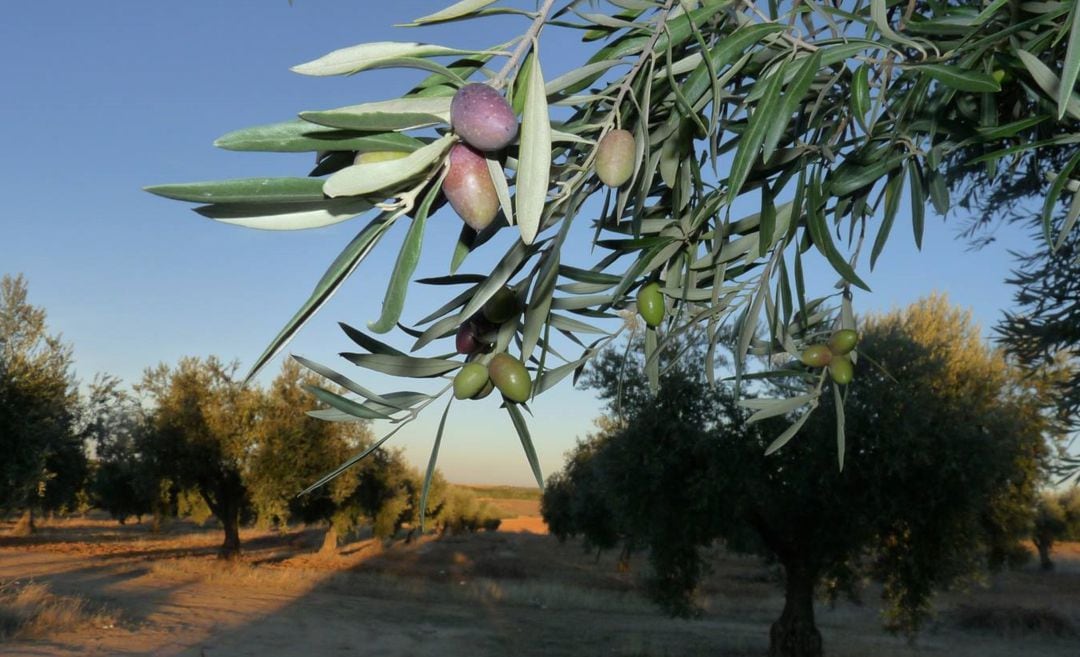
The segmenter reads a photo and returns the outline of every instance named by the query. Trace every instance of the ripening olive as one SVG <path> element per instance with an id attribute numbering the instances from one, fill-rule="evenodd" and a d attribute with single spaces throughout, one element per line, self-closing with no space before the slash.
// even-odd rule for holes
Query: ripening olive
<path id="1" fill-rule="evenodd" d="M 649 327 L 656 327 L 662 322 L 665 311 L 664 299 L 659 284 L 655 282 L 651 282 L 641 288 L 637 296 L 637 311 Z"/>
<path id="2" fill-rule="evenodd" d="M 356 155 L 354 159 L 354 164 L 365 164 L 390 161 L 400 159 L 409 155 L 411 153 L 400 151 L 371 151 L 369 152 L 361 152 Z"/>
<path id="3" fill-rule="evenodd" d="M 800 359 L 806 366 L 817 368 L 827 366 L 833 360 L 832 353 L 826 345 L 822 344 L 815 344 L 806 348 L 801 354 Z"/>
<path id="4" fill-rule="evenodd" d="M 457 353 L 466 355 L 471 354 L 479 350 L 480 344 L 475 333 L 474 328 L 470 322 L 465 322 L 459 327 L 455 337 L 455 344 Z"/>
<path id="5" fill-rule="evenodd" d="M 453 383 L 454 395 L 457 400 L 471 398 L 481 392 L 489 380 L 488 369 L 479 363 L 473 362 L 464 365 L 459 371 L 455 377 Z"/>
<path id="6" fill-rule="evenodd" d="M 518 402 L 524 402 L 528 400 L 531 394 L 532 383 L 529 377 L 528 372 L 523 363 L 505 353 L 498 353 L 489 361 L 488 372 L 495 385 L 507 399 Z"/>
<path id="7" fill-rule="evenodd" d="M 518 131 L 517 119 L 511 107 L 502 94 L 487 84 L 473 83 L 464 86 L 456 92 L 451 103 L 450 114 L 452 130 L 464 141 L 475 148 L 485 151 L 495 151 L 507 147 L 516 136 Z"/>
<path id="8" fill-rule="evenodd" d="M 851 329 L 842 329 L 834 333 L 830 338 L 828 345 L 831 352 L 835 355 L 844 355 L 850 353 L 855 347 L 858 341 L 858 336 L 857 332 Z"/>
<path id="9" fill-rule="evenodd" d="M 619 187 L 628 181 L 633 173 L 635 161 L 635 140 L 633 134 L 626 130 L 613 130 L 605 135 L 601 140 L 597 148 L 595 168 L 598 176 L 603 183 L 610 187 Z"/>
<path id="10" fill-rule="evenodd" d="M 829 365 L 829 369 L 832 379 L 837 383 L 843 385 L 850 383 L 853 377 L 853 364 L 847 355 L 833 357 Z"/>
<path id="11" fill-rule="evenodd" d="M 466 224 L 478 231 L 482 230 L 494 220 L 500 209 L 499 199 L 490 175 L 484 156 L 473 148 L 461 143 L 452 146 L 449 155 L 449 168 L 442 184 L 443 193 L 453 208 Z"/>
<path id="12" fill-rule="evenodd" d="M 501 324 L 517 316 L 520 312 L 520 306 L 516 294 L 508 287 L 504 286 L 497 291 L 484 305 L 482 309 L 483 317 L 496 324 Z"/>

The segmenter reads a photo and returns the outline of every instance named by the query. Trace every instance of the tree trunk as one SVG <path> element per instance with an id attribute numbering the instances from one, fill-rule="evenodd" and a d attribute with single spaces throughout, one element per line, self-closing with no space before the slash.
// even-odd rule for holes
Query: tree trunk
<path id="1" fill-rule="evenodd" d="M 224 541 L 218 555 L 222 559 L 234 559 L 240 555 L 241 547 L 239 532 L 240 500 L 229 496 L 220 504 L 221 512 L 219 519 L 222 523 L 225 535 Z"/>
<path id="2" fill-rule="evenodd" d="M 33 508 L 28 508 L 16 523 L 10 532 L 11 535 L 20 537 L 29 536 L 36 532 L 36 526 L 34 520 Z"/>
<path id="3" fill-rule="evenodd" d="M 785 604 L 781 617 L 771 626 L 769 657 L 823 657 L 822 636 L 815 626 L 813 602 L 814 590 L 817 578 L 816 571 L 804 563 L 798 562 L 784 563 L 786 579 Z"/>
<path id="4" fill-rule="evenodd" d="M 1038 550 L 1040 562 L 1040 569 L 1043 571 L 1050 571 L 1054 570 L 1054 564 L 1050 557 L 1053 541 L 1041 538 L 1036 538 L 1035 543 Z"/>
<path id="5" fill-rule="evenodd" d="M 324 540 L 319 552 L 320 555 L 325 556 L 335 556 L 338 551 L 338 547 L 339 537 L 338 532 L 335 527 L 331 524 L 324 535 Z"/>

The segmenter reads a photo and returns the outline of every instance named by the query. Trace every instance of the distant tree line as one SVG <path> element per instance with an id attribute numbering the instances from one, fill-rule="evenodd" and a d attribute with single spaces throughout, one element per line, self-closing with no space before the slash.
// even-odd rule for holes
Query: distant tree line
<path id="1" fill-rule="evenodd" d="M 183 515 L 198 519 L 217 518 L 225 533 L 220 554 L 228 558 L 240 553 L 240 525 L 251 522 L 278 527 L 291 522 L 318 523 L 328 527 L 323 549 L 335 550 L 341 537 L 364 525 L 378 538 L 391 538 L 406 525 L 417 527 L 423 476 L 406 462 L 399 451 L 381 449 L 323 487 L 303 496 L 297 494 L 353 454 L 370 447 L 374 439 L 366 422 L 330 422 L 307 415 L 314 403 L 304 387 L 318 382 L 316 376 L 288 360 L 268 388 L 242 384 L 234 366 L 213 358 L 182 358 L 174 367 L 162 364 L 148 370 L 131 391 L 115 377 L 97 376 L 81 396 L 73 373 L 71 348 L 46 330 L 45 311 L 29 304 L 24 278 L 4 276 L 0 289 L 0 451 L 0 515 L 23 513 L 18 530 L 32 532 L 35 514 L 101 508 L 122 523 L 131 518 L 153 517 L 156 526 L 165 519 Z M 468 491 L 455 488 L 437 475 L 427 501 L 428 525 L 439 531 L 471 531 L 498 527 L 497 512 Z"/>

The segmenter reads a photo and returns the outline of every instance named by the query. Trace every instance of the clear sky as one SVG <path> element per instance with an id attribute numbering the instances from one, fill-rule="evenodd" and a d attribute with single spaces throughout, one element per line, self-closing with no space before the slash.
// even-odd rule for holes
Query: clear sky
<path id="1" fill-rule="evenodd" d="M 391 27 L 449 4 L 451 0 L 358 1 L 264 0 L 170 3 L 122 0 L 101 3 L 37 0 L 6 5 L 0 28 L 0 58 L 2 149 L 0 153 L 0 273 L 25 273 L 32 303 L 46 307 L 51 327 L 74 345 L 79 378 L 106 371 L 134 383 L 145 367 L 189 355 L 217 355 L 248 367 L 308 294 L 331 260 L 362 225 L 358 219 L 321 230 L 273 233 L 220 225 L 192 213 L 188 205 L 154 197 L 140 190 L 150 184 L 268 175 L 305 175 L 312 163 L 310 155 L 234 153 L 213 149 L 212 140 L 230 130 L 293 118 L 297 112 L 388 99 L 403 92 L 423 74 L 411 71 L 375 71 L 348 78 L 304 78 L 287 69 L 338 48 L 368 41 L 413 40 L 480 49 L 509 39 L 527 27 L 522 17 L 494 17 L 477 22 L 408 30 Z M 904 209 L 876 270 L 864 277 L 875 292 L 856 296 L 856 312 L 889 310 L 934 291 L 948 292 L 952 301 L 972 308 L 986 335 L 1012 297 L 1004 281 L 1012 262 L 1006 250 L 1033 247 L 1025 231 L 1003 226 L 993 245 L 973 253 L 957 235 L 960 218 L 941 219 L 929 209 L 923 252 L 914 250 Z M 455 481 L 529 484 L 531 476 L 508 418 L 493 397 L 451 413 L 439 465 Z M 339 320 L 361 327 L 378 316 L 385 285 L 405 227 L 400 225 L 290 346 L 289 351 L 331 365 L 373 387 L 393 390 L 393 381 L 376 380 L 335 356 L 352 346 L 335 324 Z M 563 453 L 588 431 L 599 410 L 591 392 L 571 390 L 568 382 L 534 402 L 533 434 L 545 473 L 559 469 Z M 430 223 L 418 277 L 445 274 L 460 224 L 448 207 Z M 549 78 L 581 65 L 588 52 L 572 33 L 549 31 L 541 42 L 543 69 Z M 430 407 L 426 416 L 393 439 L 415 463 L 425 464 L 440 410 Z M 411 289 L 404 320 L 416 320 L 445 297 L 447 290 Z M 817 291 L 824 294 L 835 279 L 825 264 L 810 271 Z M 473 254 L 462 271 L 484 272 L 484 254 Z M 583 221 L 574 253 L 584 256 L 589 235 Z M 488 245 L 487 254 L 502 254 L 506 240 Z"/>

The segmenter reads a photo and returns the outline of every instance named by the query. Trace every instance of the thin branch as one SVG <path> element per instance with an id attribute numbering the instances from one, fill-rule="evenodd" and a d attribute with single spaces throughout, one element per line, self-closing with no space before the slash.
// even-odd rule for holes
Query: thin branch
<path id="1" fill-rule="evenodd" d="M 506 82 L 509 75 L 521 60 L 541 31 L 554 5 L 557 0 L 546 0 L 529 29 L 521 38 L 508 60 L 492 80 L 491 85 L 496 88 L 501 88 Z"/>

